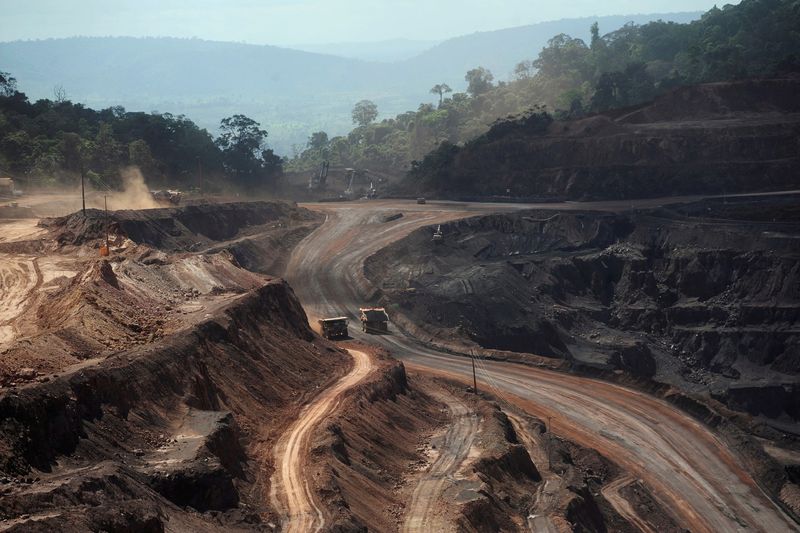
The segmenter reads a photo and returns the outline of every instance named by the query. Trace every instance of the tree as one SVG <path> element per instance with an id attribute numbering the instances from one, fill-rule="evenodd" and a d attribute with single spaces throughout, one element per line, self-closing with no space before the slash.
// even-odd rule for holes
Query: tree
<path id="1" fill-rule="evenodd" d="M 261 185 L 265 178 L 272 177 L 274 169 L 265 167 L 264 155 L 270 156 L 271 150 L 265 150 L 264 145 L 268 134 L 266 130 L 261 129 L 259 123 L 244 115 L 238 114 L 222 120 L 220 124 L 221 135 L 217 138 L 216 143 L 222 152 L 224 169 L 233 177 L 235 182 L 240 186 L 251 187 Z"/>
<path id="2" fill-rule="evenodd" d="M 587 77 L 590 70 L 590 51 L 583 40 L 574 38 L 564 34 L 560 34 L 548 40 L 548 45 L 541 51 L 537 59 L 533 62 L 533 66 L 538 69 L 539 73 L 549 78 L 554 79 L 564 76 L 568 79 L 584 81 Z"/>
<path id="3" fill-rule="evenodd" d="M 94 140 L 91 161 L 91 167 L 100 177 L 104 181 L 106 186 L 114 186 L 118 185 L 119 177 L 118 171 L 121 163 L 122 150 L 119 144 L 115 138 L 112 126 L 106 123 L 101 123 Z"/>
<path id="4" fill-rule="evenodd" d="M 465 79 L 468 83 L 467 92 L 473 96 L 477 96 L 488 91 L 493 87 L 492 82 L 494 79 L 493 74 L 487 69 L 483 67 L 478 67 L 468 71 L 465 76 Z"/>
<path id="5" fill-rule="evenodd" d="M 313 132 L 309 139 L 307 144 L 310 149 L 319 150 L 324 149 L 329 143 L 329 138 L 327 133 L 323 131 Z"/>
<path id="6" fill-rule="evenodd" d="M 65 88 L 61 85 L 56 85 L 53 89 L 54 101 L 58 104 L 64 103 L 68 101 L 68 96 Z"/>
<path id="7" fill-rule="evenodd" d="M 8 73 L 0 71 L 0 96 L 4 96 L 9 97 L 14 95 L 17 91 L 17 80 Z"/>
<path id="8" fill-rule="evenodd" d="M 361 127 L 366 126 L 373 122 L 378 117 L 378 108 L 371 100 L 362 100 L 356 103 L 352 111 L 352 119 L 353 123 Z"/>
<path id="9" fill-rule="evenodd" d="M 430 94 L 439 94 L 439 105 L 441 106 L 443 99 L 443 95 L 446 93 L 451 93 L 452 89 L 445 83 L 437 84 L 430 89 Z"/>
<path id="10" fill-rule="evenodd" d="M 590 47 L 592 50 L 596 50 L 602 41 L 599 32 L 599 25 L 596 20 L 590 27 L 591 38 Z"/>
<path id="11" fill-rule="evenodd" d="M 128 158 L 131 165 L 137 166 L 145 177 L 151 177 L 155 169 L 155 162 L 150 148 L 146 141 L 139 139 L 129 143 L 128 148 Z"/>
<path id="12" fill-rule="evenodd" d="M 69 132 L 61 134 L 61 139 L 58 145 L 64 169 L 76 173 L 80 172 L 83 164 L 82 149 L 82 138 L 76 133 Z"/>
<path id="13" fill-rule="evenodd" d="M 535 68 L 532 60 L 524 60 L 516 64 L 514 71 L 514 75 L 515 79 L 519 80 L 528 79 L 533 76 L 535 72 Z"/>

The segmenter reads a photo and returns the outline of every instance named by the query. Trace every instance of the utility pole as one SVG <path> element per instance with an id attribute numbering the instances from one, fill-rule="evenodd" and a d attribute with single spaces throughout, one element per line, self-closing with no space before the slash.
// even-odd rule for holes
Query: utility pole
<path id="1" fill-rule="evenodd" d="M 552 469 L 551 459 L 552 437 L 552 416 L 547 417 L 548 422 L 547 429 L 547 450 L 548 470 Z"/>
<path id="2" fill-rule="evenodd" d="M 107 201 L 107 195 L 104 195 L 104 206 L 106 222 L 106 240 L 105 238 L 106 246 L 106 251 L 110 253 L 109 242 L 109 236 L 110 226 L 108 214 Z"/>
<path id="3" fill-rule="evenodd" d="M 473 382 L 474 386 L 473 389 L 476 394 L 478 392 L 476 376 L 475 361 L 475 357 L 473 354 L 472 361 Z"/>

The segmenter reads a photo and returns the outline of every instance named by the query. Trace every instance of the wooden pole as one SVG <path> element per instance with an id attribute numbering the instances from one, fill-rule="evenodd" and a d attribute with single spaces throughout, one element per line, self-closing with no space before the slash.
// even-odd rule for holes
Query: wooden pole
<path id="1" fill-rule="evenodd" d="M 546 443 L 547 450 L 548 470 L 552 469 L 551 453 L 552 443 L 552 417 L 548 416 L 547 418 L 548 422 L 547 429 L 547 445 Z"/>
<path id="2" fill-rule="evenodd" d="M 477 386 L 476 374 L 475 365 L 475 358 L 473 355 L 472 360 L 473 381 L 474 386 L 473 389 L 476 395 L 478 391 Z"/>
<path id="3" fill-rule="evenodd" d="M 109 241 L 109 234 L 110 226 L 108 214 L 107 201 L 107 195 L 104 195 L 104 206 L 106 222 L 106 240 L 105 238 L 106 245 L 106 249 L 110 254 Z"/>

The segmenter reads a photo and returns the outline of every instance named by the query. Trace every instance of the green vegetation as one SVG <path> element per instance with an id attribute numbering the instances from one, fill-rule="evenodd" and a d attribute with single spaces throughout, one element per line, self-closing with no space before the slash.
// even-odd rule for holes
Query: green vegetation
<path id="1" fill-rule="evenodd" d="M 240 114 L 221 120 L 221 136 L 215 141 L 210 134 L 185 117 L 162 113 L 126 112 L 121 106 L 96 111 L 71 102 L 56 90 L 56 100 L 44 99 L 31 103 L 25 94 L 17 90 L 16 80 L 8 74 L 0 72 L 0 167 L 16 175 L 46 185 L 75 185 L 82 172 L 98 186 L 120 187 L 122 182 L 121 169 L 133 165 L 138 166 L 149 183 L 160 186 L 168 185 L 184 188 L 197 186 L 200 171 L 214 187 L 233 186 L 248 189 L 267 185 L 282 172 L 282 160 L 264 146 L 267 133 L 257 123 Z"/>
<path id="2" fill-rule="evenodd" d="M 798 67 L 800 46 L 800 4 L 795 0 L 744 0 L 740 5 L 712 9 L 699 20 L 688 24 L 657 21 L 642 25 L 628 25 L 602 36 L 597 23 L 591 27 L 589 43 L 565 34 L 554 36 L 535 59 L 521 60 L 514 69 L 516 80 L 494 84 L 493 74 L 481 66 L 466 72 L 467 91 L 444 98 L 446 84 L 436 86 L 430 91 L 440 96 L 440 105 L 421 104 L 418 109 L 373 124 L 361 123 L 346 136 L 334 137 L 324 144 L 314 143 L 288 163 L 293 170 L 310 170 L 327 158 L 334 166 L 348 166 L 395 173 L 407 170 L 442 143 L 447 143 L 426 161 L 414 165 L 415 172 L 446 160 L 444 156 L 462 144 L 483 134 L 496 120 L 522 114 L 521 120 L 546 108 L 558 119 L 574 118 L 588 113 L 639 104 L 677 86 L 766 75 Z"/>

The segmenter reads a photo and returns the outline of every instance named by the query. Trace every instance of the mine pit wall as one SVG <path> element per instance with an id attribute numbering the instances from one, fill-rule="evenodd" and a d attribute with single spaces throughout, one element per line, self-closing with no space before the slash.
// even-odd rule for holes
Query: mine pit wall
<path id="1" fill-rule="evenodd" d="M 685 372 L 711 371 L 736 380 L 739 376 L 734 364 L 762 366 L 789 375 L 798 372 L 800 338 L 791 326 L 800 320 L 797 286 L 790 281 L 800 278 L 792 239 L 772 240 L 744 235 L 741 228 L 726 233 L 727 220 L 719 223 L 720 228 L 693 227 L 698 221 L 684 221 L 657 214 L 628 216 L 593 213 L 536 213 L 531 216 L 493 215 L 462 220 L 442 226 L 455 248 L 442 251 L 430 243 L 431 228 L 418 229 L 407 238 L 369 257 L 364 266 L 365 277 L 373 280 L 396 313 L 407 314 L 432 338 L 446 328 L 489 350 L 535 353 L 570 360 L 574 365 L 592 366 L 579 355 L 585 351 L 605 354 L 606 362 L 597 360 L 597 369 L 622 369 L 640 377 L 656 378 L 657 362 L 674 361 L 686 366 Z M 755 414 L 775 415 L 749 396 L 746 387 L 720 393 L 717 385 L 715 395 Z M 771 391 L 772 397 L 781 401 L 781 412 L 796 414 L 797 387 L 789 386 Z M 599 343 L 578 328 L 625 334 L 632 342 L 616 345 Z M 449 262 L 448 253 L 480 267 L 485 275 L 472 280 L 459 262 Z M 798 230 L 798 224 L 759 224 L 751 233 Z M 444 288 L 451 267 L 467 278 L 462 287 Z M 417 301 L 425 302 L 426 317 L 415 316 Z M 504 313 L 506 320 L 501 326 L 492 321 L 492 313 Z M 772 328 L 776 321 L 788 327 Z M 458 314 L 464 314 L 465 322 L 458 322 Z M 456 291 L 449 299 L 446 290 Z"/>
<path id="2" fill-rule="evenodd" d="M 483 349 L 471 338 L 442 337 L 436 327 L 414 315 L 409 299 L 396 291 L 403 286 L 392 281 L 387 291 L 377 280 L 385 280 L 382 268 L 389 264 L 391 270 L 398 271 L 400 265 L 392 263 L 391 253 L 398 257 L 411 257 L 414 248 L 435 256 L 430 239 L 433 227 L 413 231 L 409 237 L 378 252 L 365 261 L 364 277 L 372 282 L 375 300 L 392 311 L 393 322 L 433 348 L 459 354 L 468 348 L 488 358 L 550 367 L 623 384 L 663 398 L 713 429 L 731 447 L 765 492 L 799 523 L 800 516 L 781 499 L 781 492 L 790 481 L 786 470 L 753 439 L 753 435 L 780 442 L 786 436 L 738 410 L 756 416 L 774 417 L 789 414 L 796 421 L 799 385 L 791 384 L 765 388 L 735 387 L 692 393 L 678 390 L 655 379 L 655 362 L 651 354 L 637 352 L 638 343 L 629 347 L 630 355 L 623 348 L 610 364 L 588 364 L 564 354 L 554 354 L 557 358 L 547 362 L 540 357 L 527 359 L 522 354 L 495 349 Z M 514 250 L 559 248 L 568 254 L 605 248 L 627 237 L 642 238 L 647 228 L 638 228 L 625 216 L 595 214 L 601 221 L 587 219 L 577 226 L 561 227 L 551 212 L 532 216 L 492 215 L 465 219 L 442 225 L 445 234 L 449 235 L 489 228 L 509 235 L 537 225 L 539 235 L 555 231 L 553 238 L 511 240 Z M 759 299 L 770 298 L 770 290 L 780 290 L 780 297 L 797 300 L 797 289 L 779 280 L 798 279 L 797 263 L 776 254 L 765 241 L 746 236 L 755 249 L 744 253 L 722 252 L 718 266 L 708 252 L 693 260 L 689 257 L 659 258 L 670 262 L 675 273 L 686 273 L 680 289 L 696 292 L 690 295 L 702 302 L 733 281 L 725 279 L 726 273 L 743 272 L 755 275 Z M 751 361 L 774 366 L 776 370 L 797 372 L 797 334 L 785 333 L 782 339 L 785 348 L 778 358 L 774 352 L 766 359 Z M 709 230 L 683 237 L 673 235 L 660 231 L 650 244 L 655 249 L 662 245 L 665 250 L 712 242 L 714 237 Z M 759 322 L 779 315 L 789 322 L 798 322 L 798 308 L 768 310 L 756 305 L 752 309 L 740 305 L 741 318 Z M 664 320 L 682 317 L 694 324 L 720 317 L 725 310 L 713 307 L 707 310 L 677 309 L 666 313 Z M 715 360 L 731 362 L 707 353 L 711 348 L 705 335 L 698 346 L 695 337 L 681 344 L 708 364 Z M 474 256 L 478 262 L 503 253 L 494 244 L 486 243 Z M 644 326 L 626 315 L 621 309 L 617 325 L 635 330 Z M 795 223 L 760 225 L 763 231 L 798 230 Z M 750 332 L 746 346 L 757 346 L 766 339 L 765 332 Z M 603 280 L 594 276 L 590 289 L 604 293 Z M 675 214 L 658 213 L 651 221 L 667 223 Z M 731 235 L 715 245 L 733 245 L 742 236 Z M 746 287 L 739 283 L 733 285 L 733 291 L 740 296 L 746 294 Z M 710 286 L 701 282 L 703 272 L 711 276 Z M 418 290 L 422 285 L 410 276 L 412 288 Z M 714 343 L 719 350 L 726 347 L 718 340 Z M 683 223 L 691 227 L 697 220 L 688 220 Z M 617 275 L 627 270 L 618 264 Z M 785 243 L 778 249 L 787 254 Z M 574 282 L 576 272 L 566 278 Z M 587 213 L 566 216 L 586 217 Z M 768 400 L 778 400 L 778 408 Z M 642 257 L 633 261 L 643 265 Z M 609 319 L 601 313 L 596 318 Z M 720 221 L 723 227 L 731 221 Z M 643 282 L 638 289 L 648 288 Z M 674 337 L 680 341 L 680 331 Z"/>
<path id="3" fill-rule="evenodd" d="M 710 194 L 795 189 L 800 168 L 797 140 L 800 135 L 800 111 L 795 94 L 800 90 L 800 81 L 792 79 L 750 80 L 678 88 L 639 107 L 613 111 L 574 120 L 553 122 L 546 133 L 513 128 L 503 123 L 458 152 L 451 163 L 439 171 L 436 187 L 426 195 L 449 199 L 468 193 L 484 197 L 504 194 L 509 188 L 516 197 L 538 196 L 579 200 L 660 197 L 673 195 Z"/>
<path id="4" fill-rule="evenodd" d="M 264 508 L 263 470 L 270 468 L 266 454 L 258 455 L 256 443 L 271 440 L 297 411 L 305 395 L 336 380 L 351 363 L 347 355 L 316 338 L 308 327 L 306 315 L 287 283 L 277 279 L 243 296 L 209 320 L 150 345 L 116 354 L 95 366 L 39 384 L 30 385 L 0 396 L 0 444 L 3 450 L 0 473 L 13 477 L 29 475 L 32 468 L 47 473 L 56 465 L 87 465 L 124 458 L 125 467 L 178 506 L 190 505 L 197 510 L 231 508 L 242 498 L 262 515 L 270 511 Z M 206 438 L 200 453 L 211 460 L 213 466 L 201 466 L 190 460 L 185 471 L 175 471 L 170 481 L 153 471 L 141 457 L 153 452 L 156 445 L 141 436 L 165 432 L 189 410 L 220 412 L 220 420 Z"/>

